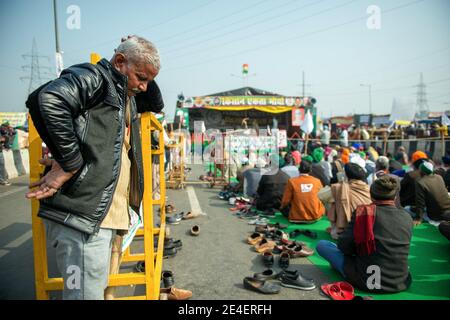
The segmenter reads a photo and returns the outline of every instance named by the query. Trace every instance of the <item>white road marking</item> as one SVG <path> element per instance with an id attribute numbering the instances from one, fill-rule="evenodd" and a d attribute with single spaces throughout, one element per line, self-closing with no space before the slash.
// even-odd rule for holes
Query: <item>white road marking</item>
<path id="1" fill-rule="evenodd" d="M 28 231 L 22 235 L 4 246 L 0 251 L 0 258 L 10 252 L 10 250 L 6 250 L 12 248 L 10 249 L 16 248 L 20 246 L 30 239 L 32 236 L 32 230 L 30 230 Z"/>
<path id="2" fill-rule="evenodd" d="M 27 187 L 29 186 L 25 186 L 17 188 L 16 188 L 12 190 L 7 191 L 0 194 L 0 198 L 2 198 L 12 194 L 26 190 L 30 189 Z M 25 200 L 25 196 L 24 194 L 24 198 Z"/>
<path id="3" fill-rule="evenodd" d="M 197 197 L 194 188 L 191 186 L 187 186 L 186 189 L 191 207 L 191 212 L 193 213 L 197 213 L 201 215 L 207 215 L 207 214 L 203 212 L 201 208 Z"/>

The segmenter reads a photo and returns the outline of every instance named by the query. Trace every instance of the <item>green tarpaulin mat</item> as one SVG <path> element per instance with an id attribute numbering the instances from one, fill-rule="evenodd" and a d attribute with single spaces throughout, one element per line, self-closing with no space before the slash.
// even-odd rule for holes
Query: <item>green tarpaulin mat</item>
<path id="1" fill-rule="evenodd" d="M 376 300 L 446 300 L 450 299 L 450 241 L 441 235 L 436 227 L 426 223 L 414 228 L 409 258 L 409 265 L 413 280 L 412 284 L 407 291 L 394 294 L 374 294 L 355 290 L 355 294 L 363 296 L 371 296 Z M 313 224 L 303 225 L 290 223 L 281 213 L 277 213 L 275 218 L 270 219 L 272 223 L 278 222 L 290 226 L 283 230 L 289 233 L 295 229 L 306 229 L 316 232 L 318 236 L 317 239 L 311 239 L 301 234 L 294 239 L 304 242 L 314 250 L 319 240 L 328 240 L 333 241 L 330 235 L 324 230 L 331 225 L 325 216 L 319 221 Z M 315 252 L 313 256 L 307 257 L 310 261 L 326 274 L 330 282 L 343 281 L 342 276 L 330 266 L 328 262 Z"/>

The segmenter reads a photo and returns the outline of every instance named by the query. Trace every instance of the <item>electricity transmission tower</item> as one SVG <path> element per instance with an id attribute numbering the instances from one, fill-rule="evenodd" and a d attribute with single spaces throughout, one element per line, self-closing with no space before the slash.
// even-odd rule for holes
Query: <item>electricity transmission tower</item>
<path id="1" fill-rule="evenodd" d="M 310 84 L 305 83 L 305 73 L 306 72 L 302 71 L 302 83 L 297 85 L 297 86 L 301 86 L 302 88 L 301 96 L 303 97 L 307 96 L 306 95 L 305 87 L 312 87 L 312 85 Z"/>
<path id="2" fill-rule="evenodd" d="M 55 77 L 51 72 L 50 67 L 45 67 L 40 64 L 40 59 L 47 59 L 48 63 L 50 60 L 48 56 L 40 55 L 38 54 L 36 41 L 33 37 L 32 49 L 31 53 L 21 55 L 25 60 L 30 59 L 30 64 L 22 66 L 22 69 L 27 72 L 30 72 L 28 76 L 21 77 L 20 80 L 29 80 L 28 93 L 29 94 L 34 90 L 38 88 L 45 80 L 49 80 Z"/>
<path id="3" fill-rule="evenodd" d="M 420 81 L 416 88 L 418 88 L 417 93 L 416 108 L 417 106 L 417 118 L 421 119 L 425 119 L 428 117 L 429 109 L 429 108 L 426 95 L 426 86 L 423 80 L 423 75 L 424 74 L 420 73 Z"/>

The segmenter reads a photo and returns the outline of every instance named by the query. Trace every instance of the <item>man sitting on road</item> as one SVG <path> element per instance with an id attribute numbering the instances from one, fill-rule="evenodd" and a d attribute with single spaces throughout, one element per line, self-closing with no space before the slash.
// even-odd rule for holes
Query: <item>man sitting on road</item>
<path id="1" fill-rule="evenodd" d="M 401 181 L 400 195 L 400 199 L 402 207 L 412 206 L 411 210 L 415 211 L 416 200 L 415 183 L 421 177 L 419 168 L 420 164 L 428 159 L 428 156 L 424 152 L 420 151 L 415 151 L 412 156 L 412 162 L 414 170 L 410 172 L 406 173 L 405 177 Z"/>
<path id="2" fill-rule="evenodd" d="M 437 221 L 444 221 L 442 220 L 450 221 L 450 197 L 448 193 L 444 182 L 441 176 L 434 174 L 434 168 L 431 162 L 425 161 L 419 167 L 421 178 L 416 181 L 415 192 L 416 190 L 416 213 L 414 221 L 414 225 L 420 225 L 424 219 L 427 219 Z"/>
<path id="3" fill-rule="evenodd" d="M 270 171 L 266 172 L 262 177 L 260 181 L 258 187 L 257 192 L 256 209 L 263 211 L 271 209 L 279 209 L 281 204 L 281 200 L 283 195 L 283 191 L 290 177 L 283 171 L 279 168 L 283 161 L 277 154 L 273 154 L 270 158 Z"/>
<path id="4" fill-rule="evenodd" d="M 255 168 L 252 168 L 247 170 L 243 173 L 244 181 L 244 185 L 243 189 L 244 191 L 244 195 L 251 197 L 255 197 L 256 195 L 258 186 L 262 176 L 268 170 L 264 167 L 266 166 L 266 161 L 262 158 L 258 158 Z"/>
<path id="5" fill-rule="evenodd" d="M 299 177 L 290 179 L 285 187 L 280 209 L 285 216 L 287 216 L 290 222 L 299 223 L 312 223 L 320 220 L 325 212 L 325 208 L 317 195 L 319 191 L 323 186 L 318 178 L 310 176 L 312 165 L 308 160 L 302 160 L 299 169 L 300 175 Z"/>
<path id="6" fill-rule="evenodd" d="M 374 181 L 371 187 L 370 192 L 373 203 L 357 207 L 348 226 L 340 236 L 337 245 L 331 241 L 320 240 L 316 248 L 319 255 L 326 259 L 334 269 L 338 270 L 350 284 L 364 291 L 377 293 L 386 292 L 399 292 L 408 289 L 413 279 L 409 271 L 408 258 L 413 226 L 412 219 L 406 211 L 395 206 L 394 200 L 398 187 L 398 180 L 386 175 Z M 374 274 L 367 271 L 370 266 L 377 266 L 380 279 L 378 285 L 370 286 L 374 284 L 369 278 Z"/>
<path id="7" fill-rule="evenodd" d="M 299 174 L 298 167 L 294 165 L 295 161 L 291 153 L 287 153 L 285 157 L 285 166 L 284 166 L 280 169 L 287 174 L 290 178 L 294 178 L 299 176 Z"/>
<path id="8" fill-rule="evenodd" d="M 344 231 L 352 217 L 352 213 L 358 205 L 367 204 L 371 203 L 370 194 L 370 189 L 368 185 L 365 181 L 366 173 L 364 169 L 358 164 L 350 162 L 345 165 L 345 174 L 348 180 L 340 183 L 333 184 L 331 187 L 331 191 L 333 198 L 330 209 L 327 213 L 328 218 L 331 223 L 331 227 L 328 229 L 333 239 L 337 239 L 340 233 Z"/>

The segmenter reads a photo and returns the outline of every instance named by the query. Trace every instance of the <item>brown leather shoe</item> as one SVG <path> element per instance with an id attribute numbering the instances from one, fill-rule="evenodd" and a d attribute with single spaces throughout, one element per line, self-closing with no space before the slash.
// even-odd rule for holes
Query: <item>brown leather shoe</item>
<path id="1" fill-rule="evenodd" d="M 263 239 L 263 235 L 261 233 L 255 232 L 256 233 L 252 233 L 247 239 L 247 240 L 250 245 L 254 245 L 258 243 Z"/>
<path id="2" fill-rule="evenodd" d="M 195 218 L 199 216 L 199 213 L 194 212 L 196 213 L 194 213 L 190 211 L 188 212 L 185 214 L 184 214 L 182 218 L 185 220 L 191 219 Z"/>
<path id="3" fill-rule="evenodd" d="M 193 225 L 195 226 L 192 226 L 190 233 L 191 231 L 191 235 L 196 236 L 198 236 L 200 232 L 200 227 L 197 225 Z"/>
<path id="4" fill-rule="evenodd" d="M 161 288 L 160 291 L 160 297 L 166 297 L 163 295 L 167 295 L 167 300 L 186 300 L 192 297 L 192 292 L 188 290 L 181 289 L 173 287 L 169 288 Z"/>
<path id="5" fill-rule="evenodd" d="M 289 251 L 289 255 L 291 258 L 306 257 L 313 255 L 314 251 L 314 250 L 306 246 L 302 245 L 301 246 L 297 246 Z"/>
<path id="6" fill-rule="evenodd" d="M 255 245 L 255 251 L 259 253 L 263 253 L 268 251 L 272 251 L 276 245 L 276 243 L 275 241 L 271 241 L 266 239 L 262 239 L 259 243 Z"/>

